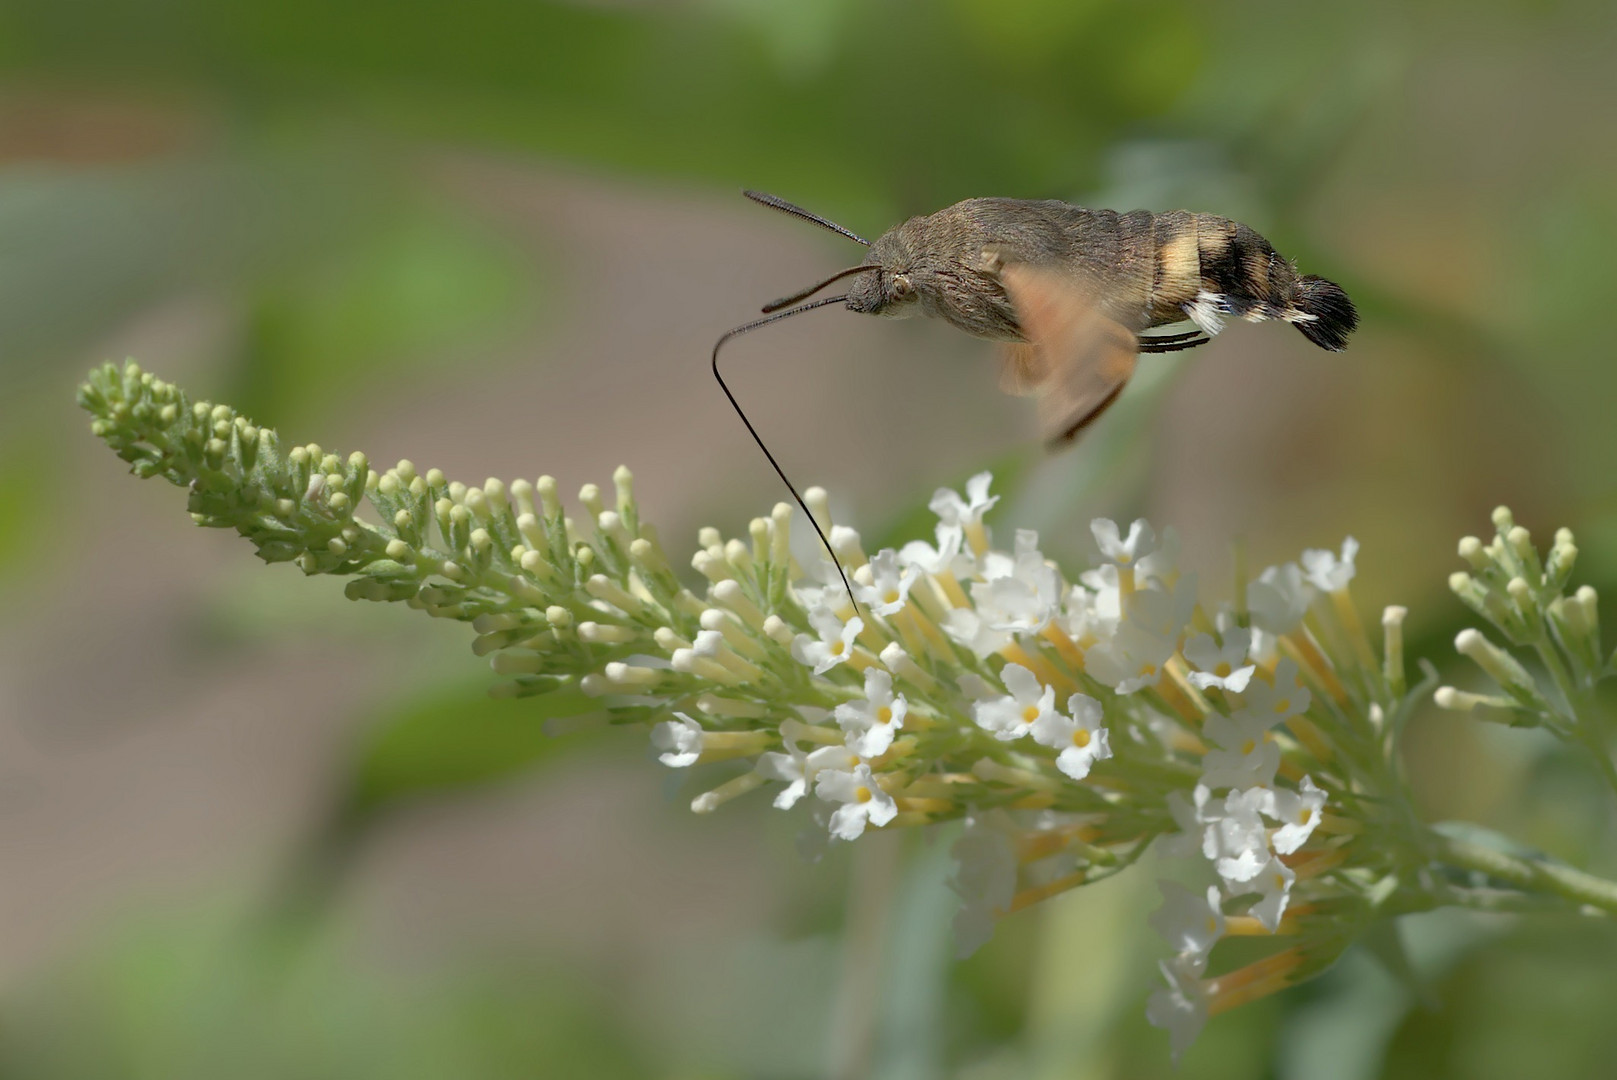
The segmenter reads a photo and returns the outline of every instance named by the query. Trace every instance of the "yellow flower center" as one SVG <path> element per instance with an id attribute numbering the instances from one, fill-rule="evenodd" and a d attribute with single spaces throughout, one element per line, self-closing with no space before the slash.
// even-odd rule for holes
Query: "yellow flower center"
<path id="1" fill-rule="evenodd" d="M 1217 922 L 1216 917 L 1210 914 L 1208 917 L 1206 925 L 1208 932 L 1213 933 L 1217 932 Z"/>
<path id="2" fill-rule="evenodd" d="M 845 648 L 845 643 L 840 639 L 830 645 L 829 651 L 832 656 L 837 656 L 842 654 Z"/>
<path id="3" fill-rule="evenodd" d="M 1288 698 L 1281 698 L 1274 704 L 1274 712 L 1277 714 L 1283 714 L 1289 711 L 1291 707 L 1291 700 Z"/>
<path id="4" fill-rule="evenodd" d="M 879 724 L 887 724 L 891 722 L 893 718 L 893 712 L 891 708 L 886 706 L 881 706 L 876 713 L 876 719 Z"/>
<path id="5" fill-rule="evenodd" d="M 1147 677 L 1155 675 L 1157 671 L 1157 666 L 1153 664 L 1147 663 L 1141 666 L 1138 672 L 1138 676 Z"/>
<path id="6" fill-rule="evenodd" d="M 1079 728 L 1072 734 L 1072 741 L 1075 746 L 1081 748 L 1087 747 L 1091 741 L 1092 737 L 1090 731 L 1084 728 Z"/>
<path id="7" fill-rule="evenodd" d="M 855 790 L 855 801 L 862 804 L 868 802 L 874 797 L 868 787 L 861 786 Z"/>
<path id="8" fill-rule="evenodd" d="M 1274 887 L 1278 890 L 1284 890 L 1286 883 L 1284 876 L 1277 873 L 1274 876 Z"/>
<path id="9" fill-rule="evenodd" d="M 1298 824 L 1307 824 L 1313 819 L 1314 811 L 1310 808 L 1305 808 L 1298 814 Z"/>
<path id="10" fill-rule="evenodd" d="M 1031 724 L 1036 721 L 1041 713 L 1038 707 L 1030 704 L 1024 708 L 1022 714 L 1025 723 Z"/>
<path id="11" fill-rule="evenodd" d="M 1255 751 L 1256 744 L 1253 740 L 1247 739 L 1242 745 L 1241 753 L 1244 755 L 1249 755 Z"/>
<path id="12" fill-rule="evenodd" d="M 898 602 L 900 598 L 898 590 L 894 589 L 889 589 L 883 595 L 884 602 L 889 604 Z"/>
<path id="13" fill-rule="evenodd" d="M 1220 661 L 1215 667 L 1214 674 L 1220 678 L 1226 678 L 1232 673 L 1232 668 L 1229 663 Z"/>

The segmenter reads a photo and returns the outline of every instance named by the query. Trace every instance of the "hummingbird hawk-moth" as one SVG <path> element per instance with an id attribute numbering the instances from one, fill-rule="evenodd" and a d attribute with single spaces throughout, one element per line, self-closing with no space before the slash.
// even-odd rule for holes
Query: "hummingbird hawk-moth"
<path id="1" fill-rule="evenodd" d="M 713 372 L 733 405 L 741 411 L 716 367 L 719 348 L 732 337 L 789 316 L 839 303 L 856 312 L 889 317 L 933 315 L 973 335 L 1005 343 L 1001 385 L 1008 391 L 1038 395 L 1041 433 L 1052 448 L 1069 443 L 1113 403 L 1132 375 L 1139 354 L 1177 351 L 1207 344 L 1228 318 L 1287 321 L 1324 350 L 1341 351 L 1359 318 L 1343 288 L 1321 277 L 1301 274 L 1256 231 L 1229 218 L 1180 210 L 1163 213 L 1090 209 L 1055 200 L 972 198 L 893 227 L 872 242 L 818 215 L 771 195 L 746 190 L 746 197 L 850 238 L 870 249 L 863 262 L 762 308 L 768 316 L 722 335 L 713 351 Z M 811 301 L 811 296 L 840 279 L 855 278 L 847 293 Z M 1146 331 L 1189 320 L 1196 330 L 1152 335 Z M 784 474 L 743 413 L 741 418 L 783 480 Z"/>

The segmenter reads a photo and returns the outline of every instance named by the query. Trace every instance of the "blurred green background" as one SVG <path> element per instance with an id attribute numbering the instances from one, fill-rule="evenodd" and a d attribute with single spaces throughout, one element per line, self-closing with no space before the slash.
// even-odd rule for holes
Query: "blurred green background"
<path id="1" fill-rule="evenodd" d="M 1617 587 L 1616 367 L 1609 342 L 1617 232 L 1617 11 L 1609 0 L 1352 3 L 1009 0 L 390 0 L 10 0 L 0 14 L 0 1077 L 1168 1077 L 1166 1040 L 1142 1019 L 1157 954 L 1142 915 L 1157 902 L 1149 868 L 1012 917 L 974 958 L 952 961 L 945 839 L 875 835 L 809 865 L 794 852 L 795 825 L 756 797 L 699 820 L 636 732 L 547 736 L 532 705 L 484 699 L 488 677 L 457 628 L 345 601 L 335 583 L 259 565 L 235 538 L 192 528 L 179 493 L 128 479 L 72 406 L 73 384 L 93 363 L 126 357 L 303 441 L 441 468 L 464 481 L 554 473 L 569 492 L 626 462 L 672 547 L 711 523 L 733 534 L 782 494 L 705 372 L 712 339 L 771 299 L 851 261 L 851 244 L 741 200 L 742 186 L 776 191 L 866 235 L 969 195 L 1055 197 L 1121 209 L 1186 207 L 1244 219 L 1307 269 L 1343 282 L 1365 319 L 1348 353 L 1328 356 L 1285 328 L 1239 326 L 1183 359 L 1150 358 L 1130 394 L 1074 452 L 1046 460 L 1034 448 L 1026 402 L 999 397 L 989 349 L 940 326 L 820 314 L 738 342 L 729 360 L 738 392 L 796 480 L 830 486 L 840 513 L 877 543 L 925 530 L 926 495 L 989 465 L 1005 480 L 997 527 L 1036 526 L 1051 552 L 1081 560 L 1090 515 L 1174 524 L 1216 596 L 1238 536 L 1259 565 L 1358 536 L 1361 602 L 1409 604 L 1412 649 L 1447 667 L 1463 611 L 1444 588 L 1456 541 L 1505 501 L 1542 541 L 1560 524 L 1578 531 L 1582 579 Z M 1601 927 L 1430 916 L 1400 928 L 1431 991 L 1427 1008 L 1357 951 L 1323 980 L 1214 1021 L 1177 1073 L 1183 1077 L 1608 1077 L 1617 1054 L 1617 942 Z M 1409 746 L 1426 815 L 1478 821 L 1598 870 L 1615 872 L 1613 810 L 1584 766 L 1526 735 L 1424 715 Z"/>

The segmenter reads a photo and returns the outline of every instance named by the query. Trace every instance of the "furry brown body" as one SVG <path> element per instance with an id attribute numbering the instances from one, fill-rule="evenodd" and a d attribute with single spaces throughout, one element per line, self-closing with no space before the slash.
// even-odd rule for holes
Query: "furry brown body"
<path id="1" fill-rule="evenodd" d="M 850 310 L 898 318 L 921 313 L 936 316 L 975 336 L 999 341 L 1027 341 L 1020 316 L 1001 279 L 1004 265 L 1019 264 L 1067 279 L 1100 313 L 1133 333 L 1189 319 L 1211 334 L 1219 331 L 1224 316 L 1291 321 L 1321 348 L 1340 349 L 1357 320 L 1341 288 L 1319 278 L 1300 274 L 1257 232 L 1228 218 L 1180 210 L 1167 212 L 1092 210 L 1057 201 L 980 198 L 963 201 L 931 215 L 914 217 L 880 236 L 864 262 L 878 272 L 858 277 L 846 300 Z"/>

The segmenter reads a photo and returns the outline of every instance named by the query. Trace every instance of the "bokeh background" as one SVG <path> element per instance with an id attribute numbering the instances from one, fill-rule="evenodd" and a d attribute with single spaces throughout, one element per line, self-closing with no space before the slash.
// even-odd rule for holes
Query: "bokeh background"
<path id="1" fill-rule="evenodd" d="M 989 348 L 936 325 L 820 313 L 741 340 L 729 355 L 736 389 L 796 480 L 824 484 L 871 544 L 924 534 L 928 493 L 991 466 L 1007 494 L 996 523 L 1040 528 L 1048 550 L 1081 561 L 1091 515 L 1172 523 L 1216 596 L 1239 538 L 1257 566 L 1358 536 L 1361 602 L 1409 604 L 1412 649 L 1447 669 L 1463 611 L 1445 589 L 1456 542 L 1506 501 L 1541 540 L 1563 523 L 1578 531 L 1582 579 L 1617 588 L 1617 478 L 1611 314 L 1617 277 L 1617 7 L 1604 0 L 1178 2 L 1174 0 L 340 0 L 10 0 L 0 11 L 0 1077 L 970 1077 L 1170 1076 L 1165 1039 L 1142 1019 L 1157 954 L 1142 915 L 1157 902 L 1149 868 L 1015 916 L 969 961 L 952 959 L 946 839 L 875 835 L 808 865 L 794 851 L 795 825 L 755 798 L 700 820 L 634 731 L 547 735 L 523 703 L 493 702 L 461 628 L 344 600 L 336 583 L 260 565 L 235 537 L 191 527 L 179 492 L 129 479 L 72 406 L 74 382 L 94 363 L 125 357 L 302 441 L 440 468 L 467 481 L 554 473 L 569 492 L 627 462 L 664 537 L 684 546 L 704 523 L 735 533 L 782 494 L 705 371 L 711 341 L 767 301 L 857 258 L 851 244 L 740 199 L 742 186 L 775 191 L 867 234 L 973 194 L 1055 197 L 1121 209 L 1187 207 L 1244 219 L 1307 269 L 1342 281 L 1365 318 L 1347 354 L 1326 355 L 1283 326 L 1237 326 L 1195 354 L 1149 359 L 1129 395 L 1074 452 L 1047 460 L 1035 449 L 1027 403 L 999 396 Z M 1214 1021 L 1176 1075 L 1187 1077 L 1606 1077 L 1617 1057 L 1617 944 L 1608 927 L 1434 916 L 1401 927 L 1431 997 L 1424 1004 L 1358 952 L 1320 981 Z M 1586 768 L 1527 735 L 1425 714 L 1409 747 L 1426 815 L 1477 821 L 1597 869 L 1614 870 L 1612 809 Z"/>

